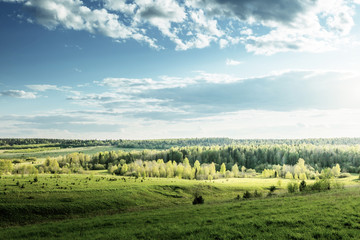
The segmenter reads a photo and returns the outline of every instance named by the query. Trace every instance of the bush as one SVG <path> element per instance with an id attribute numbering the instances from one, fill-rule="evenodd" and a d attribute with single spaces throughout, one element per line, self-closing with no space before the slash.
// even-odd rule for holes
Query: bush
<path id="1" fill-rule="evenodd" d="M 329 190 L 331 189 L 330 180 L 328 179 L 319 179 L 321 180 L 317 180 L 311 187 L 312 190 L 315 191 L 320 191 Z"/>
<path id="2" fill-rule="evenodd" d="M 271 193 L 275 191 L 276 190 L 276 186 L 272 185 L 274 186 L 270 186 L 269 190 Z"/>
<path id="3" fill-rule="evenodd" d="M 195 196 L 194 200 L 193 201 L 193 205 L 199 204 L 203 204 L 204 202 L 204 200 L 202 196 Z"/>
<path id="4" fill-rule="evenodd" d="M 299 191 L 304 191 L 306 188 L 306 183 L 304 179 L 303 182 L 302 180 L 299 187 Z"/>
<path id="5" fill-rule="evenodd" d="M 262 197 L 262 193 L 257 191 L 256 189 L 254 192 L 254 197 Z"/>
<path id="6" fill-rule="evenodd" d="M 293 182 L 295 183 L 288 183 L 287 188 L 289 193 L 293 193 L 297 191 L 299 188 L 299 186 L 297 182 Z"/>
<path id="7" fill-rule="evenodd" d="M 95 164 L 93 167 L 94 170 L 104 170 L 105 168 L 105 166 L 101 164 Z"/>
<path id="8" fill-rule="evenodd" d="M 243 195 L 244 200 L 245 199 L 248 199 L 252 197 L 252 194 L 248 191 L 246 191 Z"/>

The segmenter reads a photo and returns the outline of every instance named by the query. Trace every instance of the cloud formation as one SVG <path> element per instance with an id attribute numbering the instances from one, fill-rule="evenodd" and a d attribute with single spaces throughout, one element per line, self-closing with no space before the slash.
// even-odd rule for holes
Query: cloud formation
<path id="1" fill-rule="evenodd" d="M 357 108 L 356 104 L 360 99 L 355 89 L 359 84 L 354 74 L 349 72 L 302 70 L 289 70 L 280 72 L 275 72 L 268 75 L 248 78 L 243 78 L 221 74 L 213 74 L 201 72 L 192 77 L 182 78 L 163 76 L 156 80 L 148 78 L 140 79 L 114 78 L 107 78 L 95 84 L 104 88 L 102 93 L 90 93 L 69 98 L 74 103 L 96 107 L 113 115 L 122 115 L 150 119 L 177 120 L 190 119 L 252 109 L 268 111 L 292 111 L 306 109 L 322 109 Z"/>
<path id="2" fill-rule="evenodd" d="M 60 87 L 56 86 L 58 85 L 40 84 L 42 85 L 26 85 L 26 87 L 35 91 L 43 92 L 46 91 L 50 90 L 63 91 L 67 91 L 71 89 L 71 87 L 64 86 Z"/>
<path id="3" fill-rule="evenodd" d="M 226 65 L 231 66 L 236 66 L 242 64 L 242 62 L 240 61 L 235 60 L 231 59 L 227 59 L 226 61 Z"/>
<path id="4" fill-rule="evenodd" d="M 4 91 L 0 92 L 0 96 L 4 96 L 17 98 L 28 99 L 35 99 L 37 97 L 36 94 L 37 93 L 22 91 L 24 90 L 6 90 L 8 91 Z"/>
<path id="5" fill-rule="evenodd" d="M 333 49 L 347 41 L 347 37 L 354 25 L 354 6 L 360 2 L 356 0 L 276 0 L 272 1 L 264 0 L 187 0 L 183 1 L 171 0 L 136 0 L 132 1 L 118 0 L 107 0 L 86 2 L 79 0 L 0 0 L 0 1 L 21 4 L 30 11 L 31 17 L 38 23 L 49 29 L 62 28 L 72 30 L 80 30 L 103 35 L 118 40 L 126 40 L 131 39 L 148 44 L 151 48 L 162 49 L 167 42 L 163 42 L 164 37 L 173 43 L 176 50 L 186 50 L 194 48 L 205 48 L 216 42 L 222 48 L 236 44 L 243 44 L 247 51 L 257 54 L 271 55 L 278 52 L 297 51 L 319 52 Z"/>

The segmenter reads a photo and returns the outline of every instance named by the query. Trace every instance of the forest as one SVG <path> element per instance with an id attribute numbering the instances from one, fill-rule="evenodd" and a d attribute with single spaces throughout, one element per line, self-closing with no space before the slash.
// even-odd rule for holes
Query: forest
<path id="1" fill-rule="evenodd" d="M 172 139 L 135 140 L 128 140 L 124 139 L 114 140 L 100 140 L 60 139 L 36 138 L 2 138 L 0 141 L 0 149 L 18 149 L 27 148 L 50 147 L 55 147 L 68 148 L 75 147 L 98 146 L 116 146 L 120 148 L 156 149 L 168 149 L 172 147 L 201 146 L 209 146 L 244 145 L 272 145 L 277 144 L 294 145 L 309 144 L 318 146 L 329 145 L 347 145 L 351 146 L 360 144 L 360 138 L 332 138 L 286 139 L 241 139 L 219 138 L 194 138 Z"/>
<path id="2" fill-rule="evenodd" d="M 131 163 L 137 160 L 150 161 L 162 159 L 164 162 L 173 161 L 177 163 L 182 163 L 186 158 L 192 166 L 197 160 L 202 164 L 207 164 L 214 163 L 216 170 L 219 171 L 221 164 L 225 164 L 226 169 L 231 169 L 235 163 L 240 167 L 244 166 L 247 169 L 253 169 L 257 172 L 261 173 L 264 169 L 272 168 L 273 165 L 295 165 L 301 157 L 304 161 L 316 171 L 320 171 L 324 168 L 332 167 L 339 163 L 344 172 L 354 173 L 358 173 L 360 169 L 360 146 L 316 146 L 307 144 L 298 146 L 286 145 L 249 145 L 201 147 L 202 146 L 184 147 L 178 147 L 165 150 L 153 150 L 129 151 L 131 152 L 121 151 L 99 152 L 90 156 L 85 154 L 77 153 L 57 158 L 60 165 L 66 165 L 76 168 L 82 167 L 84 169 L 107 169 L 113 166 L 117 166 L 122 163 Z"/>

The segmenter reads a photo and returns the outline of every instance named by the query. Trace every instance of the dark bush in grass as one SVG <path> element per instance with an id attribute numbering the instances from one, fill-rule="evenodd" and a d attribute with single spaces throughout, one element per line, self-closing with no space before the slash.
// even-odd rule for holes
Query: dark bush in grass
<path id="1" fill-rule="evenodd" d="M 256 189 L 254 192 L 254 197 L 262 197 L 262 193 L 257 191 Z"/>
<path id="2" fill-rule="evenodd" d="M 297 191 L 298 191 L 299 187 L 298 183 L 296 182 L 290 183 L 292 182 L 288 183 L 287 188 L 289 193 L 293 193 Z"/>
<path id="3" fill-rule="evenodd" d="M 269 190 L 270 192 L 274 192 L 276 190 L 276 186 L 272 185 L 273 186 L 270 186 Z"/>
<path id="4" fill-rule="evenodd" d="M 204 202 L 204 200 L 202 196 L 198 196 L 196 197 L 195 197 L 193 201 L 193 205 L 199 204 L 203 204 Z"/>
<path id="5" fill-rule="evenodd" d="M 306 188 L 306 181 L 304 180 L 300 183 L 299 187 L 299 191 L 304 191 Z"/>
<path id="6" fill-rule="evenodd" d="M 246 191 L 243 195 L 244 200 L 245 199 L 248 199 L 252 197 L 252 194 L 248 191 Z"/>
<path id="7" fill-rule="evenodd" d="M 319 179 L 321 180 L 317 180 L 311 187 L 311 190 L 316 191 L 320 191 L 329 190 L 331 189 L 330 180 L 328 179 Z"/>

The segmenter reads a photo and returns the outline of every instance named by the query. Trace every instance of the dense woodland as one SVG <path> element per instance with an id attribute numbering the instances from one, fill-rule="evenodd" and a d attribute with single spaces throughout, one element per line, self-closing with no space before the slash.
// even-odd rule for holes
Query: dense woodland
<path id="1" fill-rule="evenodd" d="M 224 164 L 227 170 L 231 170 L 235 164 L 240 168 L 243 166 L 247 169 L 253 169 L 260 173 L 265 169 L 274 169 L 274 166 L 281 166 L 288 165 L 293 166 L 298 162 L 300 158 L 304 159 L 307 165 L 315 172 L 320 172 L 325 168 L 331 168 L 339 164 L 343 172 L 358 173 L 360 169 L 360 146 L 316 146 L 307 144 L 307 145 L 292 146 L 288 145 L 242 145 L 221 147 L 219 146 L 207 147 L 195 146 L 191 147 L 173 148 L 166 150 L 147 150 L 126 152 L 124 151 L 99 152 L 93 155 L 89 155 L 81 153 L 74 153 L 51 159 L 44 165 L 49 168 L 51 172 L 55 172 L 58 167 L 68 169 L 72 172 L 77 172 L 83 170 L 94 170 L 109 169 L 115 166 L 118 168 L 125 164 L 130 164 L 139 160 L 144 161 L 158 161 L 160 158 L 164 163 L 171 162 L 178 164 L 184 163 L 185 158 L 193 167 L 197 160 L 200 164 L 209 164 L 214 163 L 215 171 L 220 171 L 222 163 Z"/>
<path id="2" fill-rule="evenodd" d="M 201 164 L 209 164 L 214 163 L 215 171 L 220 171 L 221 165 L 224 164 L 227 170 L 231 170 L 235 164 L 240 168 L 243 166 L 247 169 L 252 169 L 259 173 L 266 169 L 272 169 L 276 166 L 282 166 L 286 165 L 293 166 L 298 162 L 299 158 L 304 159 L 307 165 L 315 171 L 321 172 L 324 168 L 331 168 L 338 164 L 344 172 L 357 173 L 360 171 L 360 145 L 355 144 L 360 139 L 352 138 L 326 139 L 284 140 L 233 140 L 226 138 L 204 138 L 200 139 L 147 140 L 140 141 L 126 140 L 109 140 L 105 141 L 89 140 L 70 140 L 48 139 L 0 139 L 3 149 L 10 146 L 14 149 L 30 149 L 37 148 L 50 149 L 60 146 L 78 146 L 86 145 L 90 146 L 97 145 L 117 145 L 122 144 L 127 147 L 137 148 L 141 146 L 155 147 L 187 144 L 190 146 L 182 147 L 172 147 L 168 149 L 150 149 L 129 151 L 123 151 L 99 152 L 93 155 L 87 155 L 80 152 L 70 154 L 66 156 L 60 156 L 55 159 L 60 168 L 64 167 L 74 172 L 81 170 L 90 170 L 109 169 L 115 166 L 119 168 L 125 163 L 130 164 L 138 160 L 151 162 L 160 160 L 166 163 L 170 161 L 178 164 L 183 163 L 185 158 L 193 166 L 197 160 Z M 228 145 L 224 144 L 233 141 L 243 141 L 243 144 Z M 223 145 L 214 145 L 217 143 L 223 143 Z M 37 159 L 31 158 L 31 162 Z M 195 143 L 200 145 L 191 146 Z M 312 142 L 306 144 L 301 142 Z"/>
<path id="3" fill-rule="evenodd" d="M 173 161 L 180 163 L 187 157 L 192 166 L 197 159 L 201 163 L 210 163 L 214 162 L 218 171 L 223 162 L 227 169 L 231 169 L 235 163 L 239 166 L 244 166 L 248 169 L 250 168 L 260 172 L 264 169 L 269 168 L 273 165 L 295 165 L 300 157 L 316 171 L 321 171 L 323 168 L 332 167 L 338 163 L 344 171 L 355 173 L 359 172 L 360 168 L 360 146 L 316 146 L 307 144 L 295 146 L 289 145 L 248 145 L 226 146 L 222 147 L 218 146 L 208 147 L 195 146 L 191 147 L 172 148 L 167 150 L 149 150 L 126 152 L 121 151 L 115 152 L 101 152 L 92 156 L 86 167 L 93 169 L 95 165 L 100 164 L 107 168 L 110 164 L 115 165 L 119 164 L 121 159 L 129 163 L 139 160 L 148 161 L 163 159 L 164 162 Z"/>
<path id="4" fill-rule="evenodd" d="M 15 138 L 4 138 L 0 140 L 0 149 L 11 149 L 32 148 L 36 148 L 40 146 L 45 147 L 59 147 L 63 148 L 74 147 L 99 146 L 115 146 L 123 148 L 157 149 L 168 149 L 172 147 L 203 146 L 213 146 L 220 145 L 218 146 L 235 145 L 272 145 L 276 144 L 295 145 L 309 144 L 318 146 L 325 145 L 360 145 L 360 138 L 328 138 L 306 139 L 241 139 L 219 138 L 196 138 L 174 139 L 139 140 L 93 140 L 45 139 L 29 138 L 25 139 Z"/>

